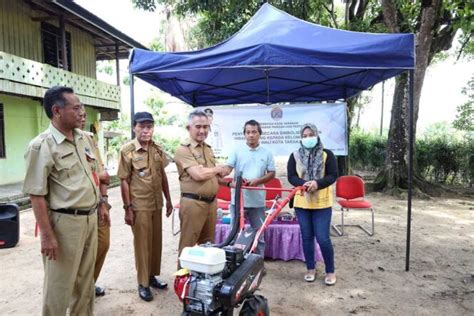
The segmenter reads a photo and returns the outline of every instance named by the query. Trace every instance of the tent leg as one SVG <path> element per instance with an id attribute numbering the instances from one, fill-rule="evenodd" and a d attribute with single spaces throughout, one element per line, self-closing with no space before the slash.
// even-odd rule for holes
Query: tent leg
<path id="1" fill-rule="evenodd" d="M 135 135 L 134 136 L 133 125 L 133 121 L 135 112 L 134 96 L 134 78 L 133 74 L 130 74 L 130 113 L 131 131 L 131 139 L 133 139 Z"/>
<path id="2" fill-rule="evenodd" d="M 414 102 L 413 98 L 414 92 L 414 70 L 409 70 L 409 91 L 408 110 L 409 114 L 408 131 L 409 136 L 408 167 L 408 190 L 407 213 L 407 227 L 406 250 L 406 260 L 405 271 L 409 271 L 410 250 L 411 234 L 411 223 L 412 201 L 413 170 L 414 143 L 414 131 L 413 127 L 414 121 Z"/>
<path id="3" fill-rule="evenodd" d="M 384 85 L 385 81 L 386 80 L 382 81 L 382 89 L 381 106 L 381 112 L 380 129 L 380 136 L 382 136 L 383 132 L 383 124 L 384 106 Z"/>

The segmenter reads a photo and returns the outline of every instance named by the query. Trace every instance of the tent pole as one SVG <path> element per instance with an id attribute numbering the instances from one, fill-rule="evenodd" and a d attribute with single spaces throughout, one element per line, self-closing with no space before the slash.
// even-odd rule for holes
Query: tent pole
<path id="1" fill-rule="evenodd" d="M 414 121 L 414 102 L 413 98 L 414 92 L 414 71 L 413 69 L 409 71 L 409 98 L 408 103 L 409 111 L 409 120 L 408 124 L 409 130 L 409 134 L 408 175 L 408 190 L 407 213 L 407 228 L 406 251 L 406 264 L 405 271 L 409 271 L 410 250 L 411 232 L 411 224 L 412 202 L 413 169 L 414 143 L 414 131 L 413 127 Z"/>
<path id="2" fill-rule="evenodd" d="M 270 89 L 269 82 L 268 69 L 265 69 L 264 71 L 266 79 L 267 91 L 267 100 L 266 104 L 269 105 L 270 103 Z"/>
<path id="3" fill-rule="evenodd" d="M 132 74 L 130 74 L 130 113 L 131 131 L 131 139 L 133 139 L 135 135 L 134 136 L 133 125 L 133 121 L 135 112 L 134 95 L 134 75 Z"/>
<path id="4" fill-rule="evenodd" d="M 384 106 L 384 85 L 385 81 L 386 80 L 382 81 L 382 90 L 381 107 L 381 113 L 380 130 L 380 136 L 382 136 L 383 130 L 383 124 Z"/>

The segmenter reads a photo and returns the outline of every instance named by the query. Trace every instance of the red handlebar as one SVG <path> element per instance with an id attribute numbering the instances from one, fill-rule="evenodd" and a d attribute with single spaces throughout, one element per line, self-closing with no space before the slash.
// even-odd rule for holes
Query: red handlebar
<path id="1" fill-rule="evenodd" d="M 263 232 L 270 224 L 288 202 L 295 196 L 297 192 L 305 192 L 306 188 L 303 186 L 299 186 L 292 189 L 278 188 L 266 187 L 262 187 L 242 186 L 241 189 L 252 190 L 278 191 L 281 192 L 289 192 L 288 196 L 281 201 L 281 202 L 276 204 L 275 210 L 268 216 L 266 218 L 262 226 L 257 232 L 254 241 L 250 250 L 250 252 L 254 252 L 257 246 L 259 237 Z M 240 229 L 243 230 L 244 228 L 244 205 L 243 196 L 241 193 L 240 198 Z"/>
<path id="2" fill-rule="evenodd" d="M 274 187 L 263 187 L 245 186 L 241 186 L 241 189 L 252 190 L 256 190 L 273 191 L 290 192 L 291 192 L 295 189 L 276 188 Z M 297 188 L 299 188 L 298 186 Z M 303 188 L 302 186 L 301 188 Z"/>

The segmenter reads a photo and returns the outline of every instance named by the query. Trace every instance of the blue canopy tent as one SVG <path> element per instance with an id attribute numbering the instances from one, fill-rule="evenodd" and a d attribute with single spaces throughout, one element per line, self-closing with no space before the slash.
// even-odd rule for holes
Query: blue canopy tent
<path id="1" fill-rule="evenodd" d="M 302 102 L 346 99 L 356 95 L 378 83 L 406 71 L 410 72 L 410 95 L 413 91 L 413 71 L 415 63 L 414 34 L 382 34 L 354 32 L 334 29 L 306 22 L 288 14 L 268 4 L 264 4 L 241 30 L 225 41 L 215 46 L 198 51 L 167 53 L 153 52 L 135 48 L 130 55 L 129 67 L 131 76 L 132 115 L 134 111 L 133 100 L 133 77 L 137 77 L 193 106 L 200 106 L 256 103 L 269 104 L 280 102 Z M 406 270 L 409 270 L 409 244 L 410 234 L 413 137 L 412 129 L 413 109 L 410 98 L 410 147 Z"/>

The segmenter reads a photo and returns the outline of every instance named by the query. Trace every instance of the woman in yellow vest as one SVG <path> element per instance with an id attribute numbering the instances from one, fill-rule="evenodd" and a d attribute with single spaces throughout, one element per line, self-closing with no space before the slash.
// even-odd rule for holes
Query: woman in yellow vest
<path id="1" fill-rule="evenodd" d="M 314 282 L 316 277 L 314 248 L 315 249 L 314 239 L 316 239 L 320 247 L 325 264 L 326 275 L 325 280 L 325 285 L 335 285 L 336 279 L 334 261 L 334 251 L 330 237 L 330 233 L 333 198 L 332 185 L 337 179 L 337 163 L 334 155 L 330 150 L 324 149 L 318 134 L 317 128 L 314 124 L 308 123 L 303 125 L 300 133 L 301 137 L 300 148 L 291 154 L 287 166 L 288 181 L 294 186 L 306 186 L 306 191 L 303 195 L 297 194 L 294 199 L 293 205 L 300 225 L 307 271 L 303 279 L 308 282 Z"/>

